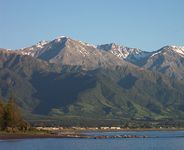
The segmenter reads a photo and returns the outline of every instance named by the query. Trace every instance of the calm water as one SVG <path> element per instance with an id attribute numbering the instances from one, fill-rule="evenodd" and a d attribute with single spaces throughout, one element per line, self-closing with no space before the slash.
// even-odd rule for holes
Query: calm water
<path id="1" fill-rule="evenodd" d="M 141 139 L 143 138 L 131 139 L 34 139 L 12 140 L 5 140 L 0 141 L 0 150 L 117 150 L 170 150 L 184 150 L 184 131 L 146 131 L 142 132 L 140 131 L 136 132 L 134 131 L 131 131 L 127 132 L 94 132 L 89 132 L 86 134 L 105 135 L 126 135 L 124 134 L 131 135 L 145 135 L 154 137 L 158 136 L 160 138 L 147 138 Z"/>

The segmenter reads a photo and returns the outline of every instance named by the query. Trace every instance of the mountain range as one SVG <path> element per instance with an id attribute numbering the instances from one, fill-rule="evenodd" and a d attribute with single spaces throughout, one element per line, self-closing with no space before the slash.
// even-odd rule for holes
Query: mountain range
<path id="1" fill-rule="evenodd" d="M 0 96 L 5 102 L 12 93 L 16 98 L 16 102 L 25 113 L 26 118 L 32 118 L 36 116 L 46 116 L 51 118 L 76 117 L 81 118 L 130 119 L 146 118 L 155 119 L 174 118 L 183 119 L 184 113 L 184 47 L 174 46 L 166 46 L 158 50 L 152 52 L 148 52 L 135 48 L 131 48 L 115 44 L 115 43 L 99 45 L 96 46 L 67 37 L 62 36 L 50 41 L 42 41 L 30 47 L 14 50 L 0 49 Z"/>

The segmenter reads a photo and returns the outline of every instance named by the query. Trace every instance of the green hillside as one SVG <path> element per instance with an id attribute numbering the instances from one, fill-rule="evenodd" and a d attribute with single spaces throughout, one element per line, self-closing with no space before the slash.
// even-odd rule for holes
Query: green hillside
<path id="1" fill-rule="evenodd" d="M 15 54 L 10 54 L 6 55 L 1 55 L 5 60 L 1 61 L 0 78 L 0 96 L 6 101 L 11 94 L 16 98 L 16 102 L 23 110 L 26 117 L 30 119 L 37 116 L 45 118 L 44 116 L 51 118 L 56 118 L 60 119 L 68 117 L 104 119 L 142 119 L 146 118 L 155 119 L 173 118 L 184 119 L 184 84 L 180 81 L 174 80 L 159 73 L 141 69 L 130 65 L 126 65 L 113 68 L 99 68 L 91 71 L 83 70 L 78 66 L 74 67 L 68 66 L 64 66 L 61 68 L 56 65 L 50 64 L 46 62 L 26 56 L 18 56 Z"/>

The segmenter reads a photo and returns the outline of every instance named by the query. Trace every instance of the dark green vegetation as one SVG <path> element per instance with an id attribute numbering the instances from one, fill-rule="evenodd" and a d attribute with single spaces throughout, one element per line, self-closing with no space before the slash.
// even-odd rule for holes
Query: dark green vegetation
<path id="1" fill-rule="evenodd" d="M 0 64 L 0 95 L 4 100 L 5 103 L 12 92 L 16 98 L 16 102 L 22 110 L 26 118 L 30 120 L 35 119 L 54 119 L 59 120 L 67 118 L 76 118 L 80 120 L 90 119 L 101 120 L 111 119 L 124 120 L 150 120 L 173 119 L 184 120 L 184 83 L 181 81 L 174 80 L 162 74 L 143 69 L 127 64 L 111 68 L 100 68 L 87 71 L 78 66 L 65 66 L 59 67 L 55 64 L 51 64 L 47 62 L 27 56 L 18 55 L 14 53 L 6 53 L 0 52 L 1 61 Z M 0 107 L 0 112 L 2 111 Z"/>
<path id="2" fill-rule="evenodd" d="M 0 103 L 0 131 L 3 130 L 5 130 L 9 132 L 24 131 L 28 129 L 29 128 L 29 124 L 23 119 L 19 109 L 15 103 L 14 99 L 12 98 L 11 97 L 5 105 L 4 105 L 1 100 Z"/>
<path id="3" fill-rule="evenodd" d="M 170 119 L 153 120 L 149 119 L 146 120 L 146 119 L 135 120 L 131 119 L 99 119 L 93 118 L 95 119 L 89 118 L 85 118 L 79 117 L 81 118 L 71 117 L 64 117 L 61 119 L 50 119 L 46 118 L 41 120 L 30 120 L 31 125 L 34 126 L 40 126 L 44 127 L 46 126 L 53 127 L 62 126 L 66 128 L 66 129 L 70 129 L 73 127 L 83 127 L 88 129 L 88 127 L 94 127 L 99 129 L 102 127 L 112 127 L 116 126 L 121 127 L 121 128 L 126 130 L 129 129 L 147 129 L 164 130 L 168 129 L 169 130 L 183 129 L 184 125 L 184 120 Z"/>

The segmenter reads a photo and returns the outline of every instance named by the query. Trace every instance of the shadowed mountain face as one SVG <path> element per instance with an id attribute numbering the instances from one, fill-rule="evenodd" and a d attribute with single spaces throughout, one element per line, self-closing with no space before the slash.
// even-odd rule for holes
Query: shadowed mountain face
<path id="1" fill-rule="evenodd" d="M 36 73 L 32 76 L 31 82 L 33 86 L 37 91 L 34 96 L 42 100 L 39 104 L 34 111 L 34 113 L 43 114 L 47 114 L 52 108 L 56 108 L 65 107 L 73 103 L 78 99 L 79 93 L 90 88 L 94 87 L 95 81 L 92 77 L 88 76 L 84 76 L 75 74 L 71 74 L 65 77 L 64 76 L 57 73 L 44 74 Z"/>
<path id="2" fill-rule="evenodd" d="M 0 96 L 5 100 L 13 93 L 16 98 L 18 105 L 24 110 L 25 114 L 41 115 L 60 118 L 68 116 L 95 118 L 134 118 L 143 118 L 147 117 L 155 119 L 170 118 L 176 118 L 183 119 L 184 113 L 184 100 L 183 65 L 183 48 L 175 47 L 165 47 L 155 52 L 150 53 L 142 51 L 138 49 L 133 49 L 112 44 L 107 45 L 95 46 L 65 37 L 60 37 L 50 42 L 46 41 L 42 41 L 33 46 L 15 51 L 0 49 Z"/>
<path id="3" fill-rule="evenodd" d="M 134 86 L 137 79 L 137 78 L 130 73 L 131 74 L 129 74 L 119 81 L 119 83 L 123 88 L 128 89 L 132 88 Z"/>

